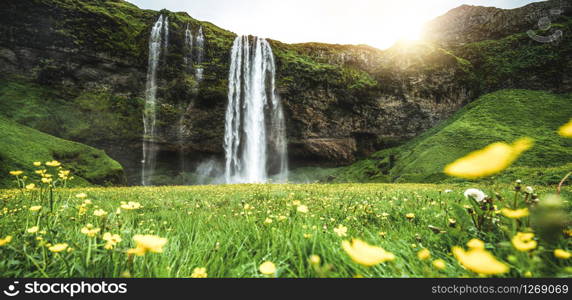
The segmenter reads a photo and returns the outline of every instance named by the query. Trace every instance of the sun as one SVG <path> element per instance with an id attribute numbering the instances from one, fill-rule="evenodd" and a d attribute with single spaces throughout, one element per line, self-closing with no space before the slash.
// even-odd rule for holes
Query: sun
<path id="1" fill-rule="evenodd" d="M 405 23 L 407 24 L 402 24 L 396 32 L 396 36 L 398 40 L 402 40 L 413 41 L 420 40 L 422 36 L 423 27 L 423 23 Z"/>
<path id="2" fill-rule="evenodd" d="M 385 4 L 379 16 L 376 20 L 377 25 L 376 34 L 377 32 L 376 45 L 377 47 L 384 48 L 390 47 L 395 43 L 401 41 L 417 41 L 422 39 L 425 23 L 433 17 L 431 12 L 421 9 L 412 9 L 410 5 L 406 5 L 407 3 L 412 4 L 411 1 L 405 1 L 405 3 L 399 3 L 393 2 Z"/>

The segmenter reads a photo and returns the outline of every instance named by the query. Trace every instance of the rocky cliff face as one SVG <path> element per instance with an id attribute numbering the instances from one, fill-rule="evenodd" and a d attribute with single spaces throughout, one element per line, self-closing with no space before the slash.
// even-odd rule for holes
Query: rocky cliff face
<path id="1" fill-rule="evenodd" d="M 170 38 L 168 55 L 161 60 L 159 68 L 158 113 L 159 136 L 156 142 L 160 149 L 159 167 L 172 177 L 180 171 L 175 165 L 181 148 L 192 167 L 206 158 L 222 159 L 223 152 L 224 118 L 227 99 L 227 80 L 229 65 L 229 53 L 235 34 L 205 22 L 199 22 L 185 13 L 160 12 L 142 10 L 124 1 L 38 0 L 8 0 L 0 14 L 0 80 L 49 89 L 44 105 L 55 108 L 42 113 L 26 113 L 34 108 L 24 101 L 21 108 L 22 113 L 1 111 L 17 121 L 57 136 L 86 143 L 103 149 L 126 167 L 130 182 L 137 183 L 141 158 L 142 112 L 147 62 L 149 32 L 160 13 L 170 17 Z M 483 86 L 483 74 L 489 71 L 480 52 L 474 49 L 449 47 L 449 39 L 458 42 L 464 31 L 444 30 L 475 14 L 472 8 L 460 7 L 433 24 L 434 32 L 445 32 L 434 39 L 445 42 L 410 44 L 399 44 L 385 51 L 369 47 L 319 44 L 287 44 L 271 41 L 277 64 L 278 87 L 285 109 L 291 165 L 335 166 L 348 164 L 377 150 L 394 145 L 415 136 L 443 120 L 487 89 L 495 89 L 502 78 Z M 184 66 L 184 32 L 188 23 L 194 31 L 202 25 L 206 39 L 205 46 L 204 79 L 198 82 Z M 184 134 L 182 142 L 176 126 L 182 117 L 184 124 Z M 1 94 L 2 102 L 15 101 L 10 93 Z M 483 9 L 479 14 L 499 14 L 496 10 Z M 561 49 L 553 48 L 550 53 L 560 55 Z M 483 38 L 471 36 L 467 43 Z M 526 71 L 526 66 L 509 74 Z M 562 86 L 571 86 L 561 78 Z"/>
<path id="2" fill-rule="evenodd" d="M 480 94 L 507 88 L 546 90 L 559 93 L 572 91 L 572 78 L 569 72 L 572 68 L 572 40 L 567 36 L 571 33 L 572 0 L 552 0 L 529 4 L 523 7 L 509 10 L 465 5 L 455 9 L 429 23 L 425 35 L 427 40 L 431 43 L 447 49 L 457 56 L 462 57 L 472 64 L 476 79 L 474 90 Z"/>
<path id="3" fill-rule="evenodd" d="M 425 38 L 446 47 L 454 47 L 470 43 L 486 40 L 495 40 L 517 33 L 523 33 L 529 30 L 536 30 L 543 29 L 547 32 L 549 23 L 561 21 L 572 14 L 572 0 L 551 0 L 533 3 L 514 9 L 502 9 L 491 7 L 464 5 L 454 9 L 428 23 L 425 29 Z"/>

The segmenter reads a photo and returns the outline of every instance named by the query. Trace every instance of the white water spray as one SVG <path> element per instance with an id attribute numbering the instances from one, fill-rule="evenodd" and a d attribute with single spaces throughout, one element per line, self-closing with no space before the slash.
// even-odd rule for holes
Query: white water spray
<path id="1" fill-rule="evenodd" d="M 284 183 L 287 179 L 287 157 L 285 124 L 282 106 L 275 85 L 275 60 L 270 45 L 265 39 L 242 36 L 235 39 L 231 54 L 231 63 L 229 75 L 229 88 L 228 103 L 225 121 L 225 138 L 224 142 L 226 163 L 225 168 L 225 179 L 227 183 L 262 183 L 267 182 L 270 174 L 276 174 L 276 180 Z"/>

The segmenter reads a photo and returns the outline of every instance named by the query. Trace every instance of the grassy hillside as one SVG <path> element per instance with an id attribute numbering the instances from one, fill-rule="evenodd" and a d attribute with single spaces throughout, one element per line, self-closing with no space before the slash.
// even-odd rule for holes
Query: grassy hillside
<path id="1" fill-rule="evenodd" d="M 453 53 L 471 62 L 474 67 L 474 75 L 478 79 L 474 82 L 478 85 L 473 87 L 483 93 L 489 92 L 505 88 L 523 88 L 537 90 L 564 91 L 569 92 L 569 72 L 564 71 L 568 65 L 568 59 L 572 54 L 572 41 L 565 38 L 555 43 L 539 43 L 532 39 L 525 33 L 516 33 L 497 40 L 486 40 L 467 44 L 453 49 Z M 572 31 L 572 18 L 562 17 L 558 24 L 553 24 L 552 28 L 567 32 Z M 544 36 L 549 33 L 538 31 L 537 35 Z"/>
<path id="2" fill-rule="evenodd" d="M 25 175 L 34 176 L 32 163 L 36 161 L 44 162 L 54 160 L 61 161 L 65 169 L 71 170 L 75 178 L 71 184 L 82 186 L 93 184 L 104 185 L 112 183 L 119 184 L 124 182 L 124 175 L 121 165 L 107 156 L 103 151 L 81 144 L 64 140 L 15 123 L 0 116 L 0 156 L 0 187 L 16 187 L 11 176 L 8 171 L 19 170 L 25 171 Z"/>
<path id="3" fill-rule="evenodd" d="M 450 119 L 415 139 L 401 146 L 381 151 L 364 160 L 342 169 L 335 174 L 335 181 L 390 182 L 434 182 L 444 180 L 454 180 L 441 173 L 445 165 L 473 151 L 484 147 L 491 143 L 499 141 L 512 142 L 522 136 L 529 136 L 536 141 L 535 147 L 526 153 L 506 172 L 495 178 L 506 181 L 522 178 L 538 184 L 555 184 L 568 171 L 572 170 L 572 140 L 563 138 L 557 135 L 556 130 L 572 117 L 572 95 L 557 95 L 539 91 L 517 90 L 503 90 L 484 96 L 462 109 Z"/>

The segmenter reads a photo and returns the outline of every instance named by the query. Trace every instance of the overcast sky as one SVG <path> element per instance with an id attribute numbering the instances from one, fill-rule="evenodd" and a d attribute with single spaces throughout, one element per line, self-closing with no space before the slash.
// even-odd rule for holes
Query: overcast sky
<path id="1" fill-rule="evenodd" d="M 165 8 L 174 11 L 185 11 L 198 20 L 211 22 L 216 25 L 239 34 L 251 34 L 290 43 L 309 42 L 319 42 L 349 44 L 367 44 L 380 48 L 387 48 L 400 39 L 405 38 L 413 39 L 419 36 L 423 23 L 445 13 L 449 10 L 463 4 L 490 6 L 505 8 L 515 8 L 539 0 L 379 0 L 127 0 L 142 8 L 158 10 Z"/>

